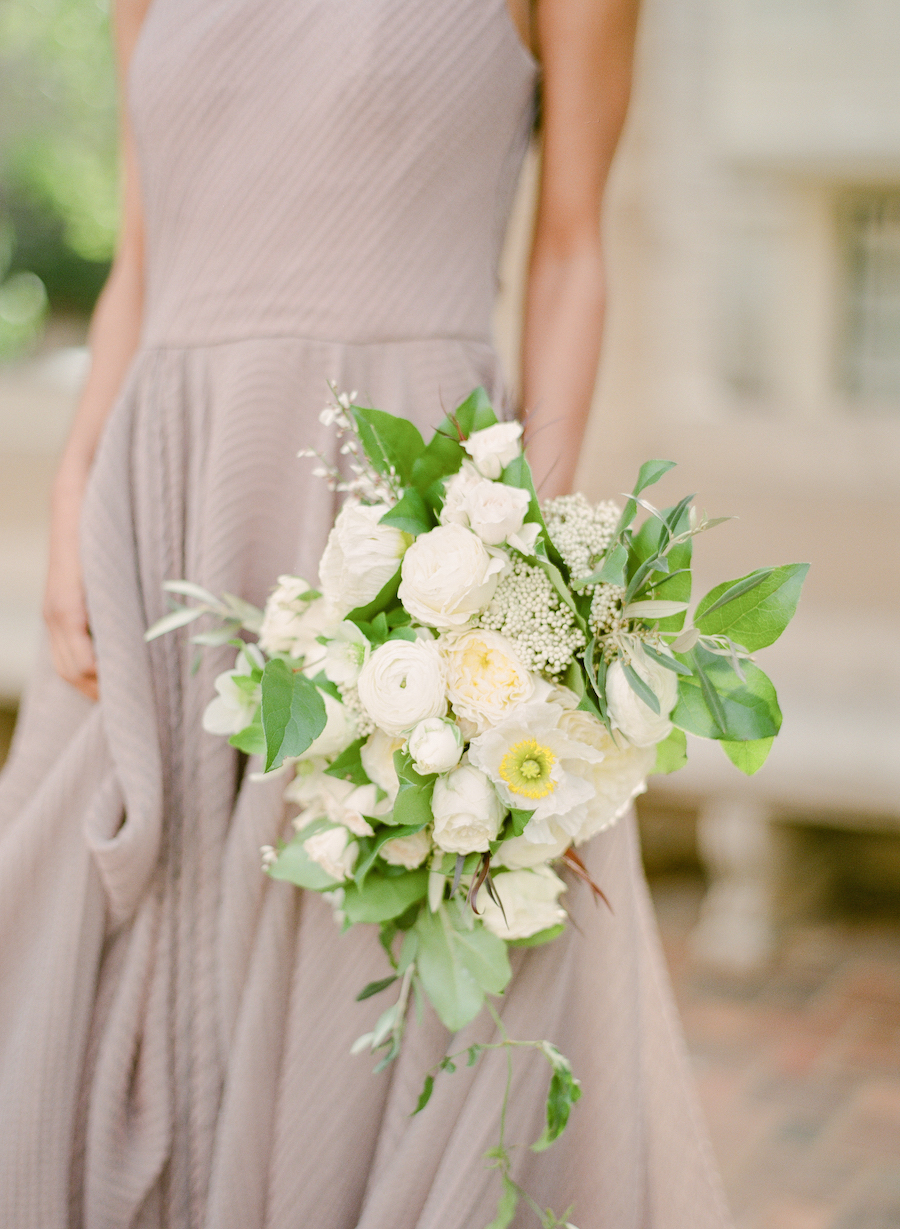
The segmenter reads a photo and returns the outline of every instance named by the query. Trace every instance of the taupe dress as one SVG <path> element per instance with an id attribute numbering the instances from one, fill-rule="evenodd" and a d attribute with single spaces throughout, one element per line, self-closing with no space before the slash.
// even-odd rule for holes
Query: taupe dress
<path id="1" fill-rule="evenodd" d="M 0 794 L 0 1225 L 7 1229 L 477 1229 L 490 1220 L 498 1182 L 480 1158 L 495 1139 L 503 1060 L 442 1077 L 426 1112 L 409 1118 L 424 1072 L 449 1042 L 430 1013 L 410 1030 L 403 1058 L 380 1076 L 348 1049 L 384 1006 L 353 995 L 385 967 L 374 931 L 338 932 L 327 903 L 260 874 L 259 847 L 284 834 L 283 782 L 252 783 L 226 741 L 203 733 L 199 718 L 231 651 L 209 652 L 195 675 L 185 636 L 144 645 L 143 630 L 166 610 L 160 583 L 181 576 L 261 602 L 279 572 L 313 573 L 334 508 L 297 449 L 335 447 L 318 417 L 329 379 L 428 428 L 477 383 L 504 399 L 489 329 L 499 245 L 532 121 L 536 68 L 498 0 L 153 0 L 134 56 L 130 86 L 147 225 L 147 296 L 142 342 L 102 437 L 83 517 L 83 558 L 103 699 L 91 706 L 43 666 L 31 687 Z M 513 1036 L 553 1038 L 571 1058 L 586 1091 L 563 1141 L 541 1156 L 519 1149 L 515 1171 L 544 1205 L 573 1208 L 578 1229 L 720 1229 L 726 1219 L 695 1102 L 629 821 L 593 841 L 590 866 L 615 907 L 612 915 L 576 886 L 568 894 L 578 929 L 521 959 L 502 1011 Z M 516 1064 L 509 1138 L 527 1141 L 539 1135 L 546 1067 L 526 1056 Z"/>

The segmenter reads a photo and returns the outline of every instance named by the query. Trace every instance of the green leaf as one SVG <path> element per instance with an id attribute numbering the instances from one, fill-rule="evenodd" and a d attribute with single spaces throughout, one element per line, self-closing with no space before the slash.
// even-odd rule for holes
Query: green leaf
<path id="1" fill-rule="evenodd" d="M 729 661 L 705 650 L 699 645 L 687 655 L 681 655 L 681 659 L 701 669 L 707 684 L 715 690 L 724 720 L 724 728 L 720 727 L 718 714 L 712 712 L 698 677 L 679 678 L 677 702 L 671 716 L 673 723 L 679 728 L 706 738 L 745 742 L 768 738 L 777 734 L 781 724 L 781 715 L 774 687 L 766 675 L 752 662 L 743 663 L 746 681 L 742 682 L 733 670 Z"/>
<path id="2" fill-rule="evenodd" d="M 648 656 L 670 671 L 674 673 L 686 676 L 690 676 L 692 672 L 689 668 L 670 654 L 660 652 L 644 641 L 642 647 L 642 651 Z"/>
<path id="3" fill-rule="evenodd" d="M 428 874 L 427 870 L 422 869 L 407 872 L 401 876 L 388 878 L 375 872 L 369 874 L 362 888 L 353 883 L 346 885 L 342 910 L 350 923 L 377 923 L 387 921 L 404 913 L 408 908 L 426 895 Z"/>
<path id="4" fill-rule="evenodd" d="M 208 612 L 203 608 L 190 608 L 181 606 L 155 622 L 144 634 L 144 641 L 149 642 L 162 635 L 186 625 Z"/>
<path id="5" fill-rule="evenodd" d="M 736 767 L 747 775 L 752 775 L 761 768 L 767 758 L 774 740 L 773 736 L 768 738 L 738 742 L 721 741 L 720 745 L 728 757 Z"/>
<path id="6" fill-rule="evenodd" d="M 457 407 L 452 416 L 458 424 L 464 438 L 468 438 L 473 433 L 496 424 L 498 420 L 488 395 L 483 386 L 479 386 L 470 393 L 462 403 Z"/>
<path id="7" fill-rule="evenodd" d="M 653 690 L 631 665 L 623 661 L 622 666 L 624 675 L 632 690 L 653 712 L 659 715 L 660 711 L 659 699 Z"/>
<path id="8" fill-rule="evenodd" d="M 632 493 L 635 497 L 647 488 L 657 482 L 676 465 L 676 462 L 665 460 L 648 460 L 641 465 L 637 481 Z"/>
<path id="9" fill-rule="evenodd" d="M 699 604 L 694 617 L 695 625 L 706 635 L 725 635 L 751 652 L 769 645 L 778 638 L 794 615 L 809 564 L 799 563 L 759 571 L 737 581 L 723 583 L 706 594 Z"/>
<path id="10" fill-rule="evenodd" d="M 485 1229 L 507 1229 L 513 1222 L 519 1202 L 519 1191 L 507 1175 L 502 1174 L 503 1192 L 498 1203 L 496 1216 Z"/>
<path id="11" fill-rule="evenodd" d="M 431 510 L 419 492 L 414 487 L 408 487 L 397 504 L 382 516 L 380 523 L 391 525 L 415 537 L 433 528 L 436 522 Z"/>
<path id="12" fill-rule="evenodd" d="M 313 682 L 300 672 L 294 672 L 282 659 L 276 658 L 266 662 L 261 681 L 261 720 L 266 742 L 266 772 L 281 765 L 285 757 L 298 756 L 305 753 L 326 726 L 326 711 L 322 696 Z"/>
<path id="13" fill-rule="evenodd" d="M 515 836 L 522 836 L 525 827 L 534 816 L 534 809 L 526 809 L 512 808 L 509 813 L 509 817 L 512 829 Z"/>
<path id="14" fill-rule="evenodd" d="M 587 576 L 573 579 L 573 588 L 579 589 L 599 583 L 607 583 L 624 587 L 626 583 L 625 569 L 628 558 L 628 551 L 622 544 L 616 543 L 607 552 L 600 568 Z"/>
<path id="15" fill-rule="evenodd" d="M 368 983 L 360 993 L 356 997 L 355 1002 L 363 1001 L 380 993 L 398 980 L 398 976 L 395 974 L 380 980 Z"/>
<path id="16" fill-rule="evenodd" d="M 479 386 L 451 415 L 446 416 L 439 425 L 423 452 L 416 460 L 412 468 L 412 484 L 429 501 L 440 497 L 434 485 L 457 472 L 466 456 L 460 440 L 466 438 L 474 431 L 494 424 L 497 420 L 485 390 Z"/>
<path id="17" fill-rule="evenodd" d="M 660 592 L 661 597 L 667 600 L 688 602 L 691 596 L 692 578 L 690 568 L 694 543 L 690 539 L 674 546 L 665 554 L 670 571 L 654 580 L 651 587 L 654 593 Z M 632 539 L 629 560 L 629 573 L 632 577 L 640 565 L 658 554 L 659 546 L 659 523 L 652 519 L 647 519 Z M 660 631 L 678 631 L 684 626 L 685 616 L 684 612 L 659 620 L 658 627 Z M 673 526 L 674 533 L 685 532 L 689 526 L 689 512 L 684 508 Z M 676 512 L 677 507 L 661 511 L 664 517 L 669 518 Z"/>
<path id="18" fill-rule="evenodd" d="M 425 451 L 425 445 L 420 433 L 413 423 L 407 419 L 380 410 L 353 405 L 351 410 L 358 435 L 368 458 L 375 469 L 383 474 L 393 468 L 405 487 L 412 483 L 412 471 L 415 460 Z"/>
<path id="19" fill-rule="evenodd" d="M 525 938 L 506 941 L 510 947 L 532 947 L 539 946 L 552 941 L 564 932 L 566 927 L 564 922 L 545 929 Z"/>
<path id="20" fill-rule="evenodd" d="M 567 1061 L 548 1043 L 544 1043 L 543 1052 L 554 1051 L 562 1061 L 554 1064 L 548 1094 L 546 1110 L 546 1127 L 541 1137 L 532 1147 L 532 1151 L 539 1152 L 546 1150 L 565 1130 L 572 1106 L 581 1098 L 581 1086 L 575 1078 Z"/>
<path id="21" fill-rule="evenodd" d="M 687 751 L 686 736 L 682 730 L 675 726 L 666 739 L 657 744 L 657 750 L 656 761 L 652 772 L 659 774 L 670 774 L 682 768 L 687 762 Z"/>
<path id="22" fill-rule="evenodd" d="M 372 602 L 365 606 L 353 609 L 344 618 L 359 625 L 371 622 L 382 611 L 388 612 L 396 604 L 397 594 L 401 579 L 399 561 L 398 568 L 394 576 L 384 586 Z"/>
<path id="23" fill-rule="evenodd" d="M 458 1031 L 475 1018 L 484 1003 L 484 991 L 468 968 L 458 945 L 454 940 L 456 933 L 448 917 L 446 906 L 442 905 L 435 914 L 426 909 L 422 910 L 415 925 L 419 938 L 417 968 L 424 990 L 444 1025 L 452 1032 Z"/>
<path id="24" fill-rule="evenodd" d="M 248 755 L 265 755 L 266 749 L 265 735 L 261 723 L 257 720 L 249 726 L 229 737 L 229 744 Z"/>
<path id="25" fill-rule="evenodd" d="M 365 737 L 356 740 L 352 743 L 324 770 L 326 774 L 341 780 L 348 781 L 357 786 L 369 783 L 369 779 L 362 765 L 360 752 L 362 747 L 367 741 Z"/>
<path id="26" fill-rule="evenodd" d="M 468 907 L 462 901 L 453 901 L 445 908 L 454 930 L 451 940 L 456 945 L 463 963 L 481 987 L 488 993 L 501 994 L 512 976 L 505 942 L 488 930 L 478 920 L 471 928 L 466 924 L 468 919 L 463 916 Z"/>
<path id="27" fill-rule="evenodd" d="M 368 851 L 358 862 L 355 868 L 353 877 L 356 884 L 359 888 L 363 887 L 368 873 L 372 868 L 384 844 L 391 840 L 411 835 L 421 830 L 424 824 L 414 824 L 403 826 L 392 826 L 383 830 L 379 830 L 374 838 L 367 841 L 369 847 Z M 379 822 L 385 823 L 384 816 Z"/>
<path id="28" fill-rule="evenodd" d="M 430 1099 L 434 1086 L 434 1075 L 428 1074 L 425 1078 L 424 1084 L 415 1108 L 410 1116 L 414 1116 L 423 1110 Z"/>
<path id="29" fill-rule="evenodd" d="M 303 842 L 311 833 L 308 829 L 291 841 L 281 850 L 275 863 L 268 868 L 268 874 L 275 879 L 288 881 L 300 887 L 318 891 L 324 891 L 338 887 L 339 883 L 326 873 L 319 865 L 311 860 L 303 847 Z"/>

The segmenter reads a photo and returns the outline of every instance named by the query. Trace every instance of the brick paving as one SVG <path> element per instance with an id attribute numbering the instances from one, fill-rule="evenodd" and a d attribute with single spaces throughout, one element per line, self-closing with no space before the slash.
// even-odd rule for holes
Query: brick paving
<path id="1" fill-rule="evenodd" d="M 849 919 L 793 926 L 773 967 L 753 977 L 730 978 L 705 971 L 692 962 L 688 940 L 703 889 L 698 879 L 687 876 L 659 878 L 651 884 L 703 1103 L 738 1229 L 900 1229 L 900 918 Z"/>

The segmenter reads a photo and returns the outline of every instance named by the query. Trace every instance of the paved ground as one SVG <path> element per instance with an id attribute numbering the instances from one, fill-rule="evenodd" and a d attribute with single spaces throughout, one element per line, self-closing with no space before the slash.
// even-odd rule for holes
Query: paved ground
<path id="1" fill-rule="evenodd" d="M 898 1229 L 900 1225 L 900 919 L 835 921 L 792 928 L 778 962 L 763 976 L 738 980 L 715 978 L 692 965 L 687 940 L 702 890 L 697 878 L 655 879 L 654 895 L 701 1093 L 738 1229 Z"/>

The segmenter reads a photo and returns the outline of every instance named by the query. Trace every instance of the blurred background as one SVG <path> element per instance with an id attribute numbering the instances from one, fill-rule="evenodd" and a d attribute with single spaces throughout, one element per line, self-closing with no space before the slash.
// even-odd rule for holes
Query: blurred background
<path id="1" fill-rule="evenodd" d="M 897 0 L 645 0 L 633 106 L 606 202 L 611 307 L 596 402 L 579 484 L 597 499 L 630 489 L 639 463 L 650 455 L 680 462 L 657 489 L 659 501 L 672 502 L 690 489 L 709 513 L 737 518 L 697 541 L 698 590 L 765 564 L 809 560 L 812 567 L 798 615 L 781 642 L 764 654 L 785 710 L 785 729 L 758 777 L 742 779 L 713 744 L 693 745 L 689 768 L 670 778 L 655 778 L 639 809 L 645 859 L 703 1100 L 739 1229 L 896 1229 L 900 1224 L 900 657 L 897 550 L 900 532 L 900 19 Z M 39 637 L 49 484 L 86 366 L 87 316 L 109 266 L 117 219 L 115 103 L 106 6 L 98 0 L 0 0 L 0 759 L 5 751 Z M 497 342 L 514 370 L 523 272 L 534 199 L 537 154 L 527 166 L 503 258 Z"/>

